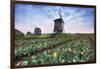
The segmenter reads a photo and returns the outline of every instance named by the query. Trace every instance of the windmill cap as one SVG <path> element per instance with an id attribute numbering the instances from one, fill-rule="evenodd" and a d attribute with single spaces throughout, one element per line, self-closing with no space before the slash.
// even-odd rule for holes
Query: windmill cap
<path id="1" fill-rule="evenodd" d="M 53 20 L 56 22 L 62 22 L 64 21 L 60 18 Z"/>

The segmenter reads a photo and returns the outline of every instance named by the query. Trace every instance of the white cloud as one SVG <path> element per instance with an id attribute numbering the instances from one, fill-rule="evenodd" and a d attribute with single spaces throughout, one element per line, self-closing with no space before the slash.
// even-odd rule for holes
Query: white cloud
<path id="1" fill-rule="evenodd" d="M 65 25 L 64 23 L 65 32 L 68 33 L 66 32 L 79 33 L 84 33 L 91 32 L 89 33 L 93 32 L 94 28 L 95 27 L 91 27 L 91 16 L 89 21 L 89 17 L 83 15 L 88 14 L 86 11 L 81 8 L 83 10 L 79 11 L 78 10 L 78 9 L 74 7 L 75 8 L 70 7 L 66 7 L 54 6 L 56 7 L 52 6 L 47 6 L 43 7 L 43 6 L 39 8 L 37 8 L 33 6 L 34 7 L 30 6 L 32 7 L 27 6 L 31 9 L 28 9 L 28 12 L 27 9 L 28 8 L 24 8 L 25 11 L 26 9 L 27 16 L 25 13 L 25 17 L 23 13 L 21 13 L 21 16 L 19 15 L 19 16 L 17 15 L 21 12 L 17 13 L 16 12 L 16 16 L 18 16 L 19 17 L 18 19 L 18 23 L 16 19 L 15 21 L 15 28 L 21 30 L 19 31 L 24 31 L 22 32 L 27 33 L 27 31 L 31 31 L 33 34 L 35 27 L 40 27 L 42 29 L 42 33 L 51 33 L 53 32 L 54 24 L 54 20 L 58 18 L 59 18 L 59 16 L 58 12 L 59 8 L 61 8 L 61 12 Z M 33 7 L 35 8 L 33 10 Z M 21 9 L 20 7 L 19 11 Z"/>

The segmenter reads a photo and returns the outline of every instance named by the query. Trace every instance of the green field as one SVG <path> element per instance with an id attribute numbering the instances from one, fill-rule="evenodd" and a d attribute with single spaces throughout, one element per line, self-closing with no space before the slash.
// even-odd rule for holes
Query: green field
<path id="1" fill-rule="evenodd" d="M 15 40 L 15 65 L 18 66 L 29 65 L 33 65 L 50 64 L 55 64 L 68 63 L 72 63 L 89 62 L 94 62 L 95 54 L 95 43 L 94 34 L 61 34 L 57 35 L 47 34 L 44 34 L 40 35 L 28 36 L 28 37 L 26 36 L 22 38 L 18 39 Z"/>

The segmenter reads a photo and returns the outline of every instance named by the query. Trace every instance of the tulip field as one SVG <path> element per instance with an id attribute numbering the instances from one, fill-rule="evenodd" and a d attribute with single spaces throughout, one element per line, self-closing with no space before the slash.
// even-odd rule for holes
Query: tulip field
<path id="1" fill-rule="evenodd" d="M 36 65 L 51 64 L 55 64 L 72 63 L 89 62 L 94 62 L 95 56 L 95 42 L 94 35 L 92 34 L 67 34 L 65 35 L 60 35 L 53 37 L 43 38 L 45 37 L 41 38 L 33 38 L 25 39 L 27 38 L 19 39 L 15 40 L 15 49 L 14 51 L 15 55 L 14 60 L 15 58 L 15 65 L 17 66 L 32 65 Z"/>

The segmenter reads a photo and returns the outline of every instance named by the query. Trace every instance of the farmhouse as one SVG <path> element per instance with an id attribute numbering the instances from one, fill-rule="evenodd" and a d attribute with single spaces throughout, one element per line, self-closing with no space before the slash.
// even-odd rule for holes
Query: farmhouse
<path id="1" fill-rule="evenodd" d="M 34 31 L 34 34 L 39 35 L 41 35 L 41 29 L 37 27 L 36 27 Z"/>

